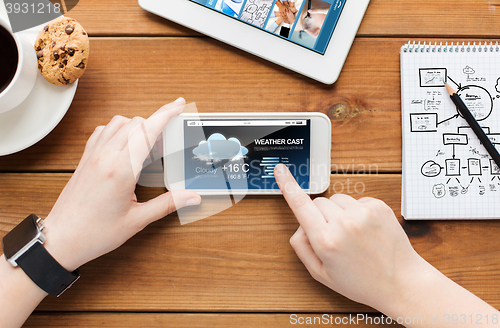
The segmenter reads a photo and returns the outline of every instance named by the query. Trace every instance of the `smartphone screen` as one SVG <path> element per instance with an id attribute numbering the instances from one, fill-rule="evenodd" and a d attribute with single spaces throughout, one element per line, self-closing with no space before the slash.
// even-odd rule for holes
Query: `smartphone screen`
<path id="1" fill-rule="evenodd" d="M 282 163 L 288 166 L 292 174 L 303 189 L 309 189 L 310 183 L 310 149 L 311 119 L 185 119 L 184 124 L 184 157 L 185 189 L 212 189 L 216 190 L 231 189 L 279 189 L 274 176 L 274 168 L 277 164 Z"/>

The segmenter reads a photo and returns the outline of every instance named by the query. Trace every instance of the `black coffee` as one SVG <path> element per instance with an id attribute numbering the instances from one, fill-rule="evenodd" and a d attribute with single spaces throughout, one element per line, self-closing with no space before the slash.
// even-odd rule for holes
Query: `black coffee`
<path id="1" fill-rule="evenodd" d="M 0 26 L 0 93 L 8 86 L 16 74 L 18 63 L 19 58 L 17 46 L 13 37 L 4 27 Z"/>

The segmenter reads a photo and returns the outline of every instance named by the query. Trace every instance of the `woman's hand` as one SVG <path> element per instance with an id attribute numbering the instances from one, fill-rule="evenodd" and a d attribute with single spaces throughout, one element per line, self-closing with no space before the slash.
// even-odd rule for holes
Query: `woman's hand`
<path id="1" fill-rule="evenodd" d="M 356 200 L 346 195 L 336 194 L 330 198 L 318 197 L 313 201 L 304 193 L 286 167 L 282 164 L 275 166 L 275 178 L 286 200 L 301 225 L 290 240 L 291 245 L 314 279 L 341 294 L 353 300 L 370 306 L 384 313 L 398 323 L 408 327 L 461 328 L 465 325 L 459 323 L 453 324 L 445 320 L 451 313 L 477 316 L 484 318 L 500 318 L 500 313 L 495 309 L 439 272 L 415 252 L 392 210 L 382 201 L 371 198 L 363 198 Z M 480 327 L 498 327 L 498 320 L 483 323 Z"/>
<path id="2" fill-rule="evenodd" d="M 289 24 L 293 24 L 295 21 L 296 16 L 294 14 L 288 7 L 285 12 L 286 17 L 285 22 Z"/>
<path id="3" fill-rule="evenodd" d="M 286 200 L 301 225 L 290 240 L 292 247 L 313 278 L 337 292 L 353 300 L 386 311 L 380 302 L 397 302 L 406 280 L 421 270 L 427 270 L 426 262 L 414 251 L 404 231 L 398 222 L 392 210 L 382 201 L 371 198 L 364 198 L 357 200 L 347 195 L 337 194 L 329 198 L 319 197 L 312 201 L 308 195 L 304 193 L 284 164 L 275 167 L 275 177 Z"/>
<path id="4" fill-rule="evenodd" d="M 280 14 L 281 17 L 286 18 L 286 9 L 289 7 L 285 5 L 279 0 L 277 0 L 276 3 L 275 3 L 279 10 Z"/>
<path id="5" fill-rule="evenodd" d="M 183 111 L 185 100 L 180 97 L 178 100 L 161 108 L 148 119 L 137 117 L 130 119 L 116 115 L 107 126 L 98 126 L 89 139 L 81 161 L 72 177 L 62 192 L 49 215 L 44 222 L 47 239 L 45 246 L 55 259 L 68 270 L 72 271 L 87 262 L 115 249 L 149 224 L 184 206 L 200 204 L 201 197 L 195 192 L 183 190 L 168 192 L 145 203 L 138 203 L 135 193 L 136 182 L 142 166 L 157 138 L 170 119 Z"/>

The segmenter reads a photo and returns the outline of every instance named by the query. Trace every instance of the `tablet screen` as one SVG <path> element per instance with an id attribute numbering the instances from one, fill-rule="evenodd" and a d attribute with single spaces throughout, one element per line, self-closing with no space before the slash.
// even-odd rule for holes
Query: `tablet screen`
<path id="1" fill-rule="evenodd" d="M 320 54 L 324 54 L 340 16 L 346 0 L 290 0 L 286 1 L 282 0 L 190 0 L 211 9 L 215 10 L 240 21 L 251 25 L 261 30 L 275 35 L 279 37 L 312 50 Z"/>
<path id="2" fill-rule="evenodd" d="M 227 119 L 184 120 L 184 142 L 185 148 L 184 155 L 185 189 L 237 189 L 241 190 L 252 189 L 279 189 L 274 177 L 274 168 L 277 164 L 282 163 L 288 166 L 292 174 L 303 189 L 309 189 L 311 160 L 310 155 L 310 119 L 247 119 L 243 120 Z"/>

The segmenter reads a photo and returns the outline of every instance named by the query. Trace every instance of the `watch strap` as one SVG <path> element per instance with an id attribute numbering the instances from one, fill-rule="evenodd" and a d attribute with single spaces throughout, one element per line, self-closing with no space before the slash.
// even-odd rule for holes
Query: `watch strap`
<path id="1" fill-rule="evenodd" d="M 78 271 L 69 272 L 56 261 L 39 241 L 33 245 L 33 246 L 17 259 L 17 263 L 23 270 L 41 289 L 50 294 L 59 296 L 75 282 L 79 279 L 80 275 Z"/>

